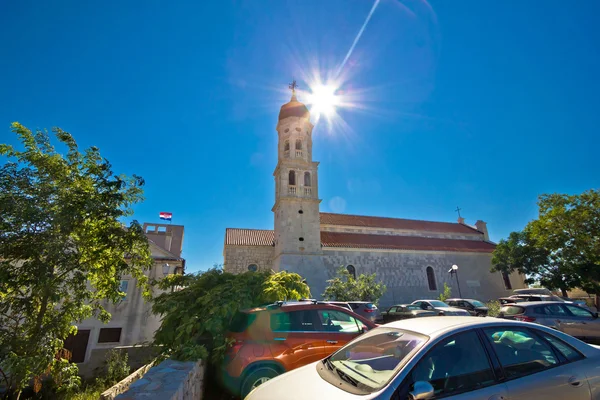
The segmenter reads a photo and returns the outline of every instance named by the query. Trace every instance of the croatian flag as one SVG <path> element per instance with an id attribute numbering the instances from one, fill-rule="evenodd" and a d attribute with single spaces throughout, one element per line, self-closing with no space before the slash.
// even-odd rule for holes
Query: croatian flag
<path id="1" fill-rule="evenodd" d="M 171 221 L 172 219 L 172 213 L 168 212 L 160 212 L 160 214 L 159 215 L 161 220 L 166 220 Z"/>

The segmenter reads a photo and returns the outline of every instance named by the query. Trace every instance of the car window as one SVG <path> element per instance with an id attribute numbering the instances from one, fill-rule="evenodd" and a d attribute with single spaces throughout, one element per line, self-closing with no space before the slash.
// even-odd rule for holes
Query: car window
<path id="1" fill-rule="evenodd" d="M 457 302 L 455 301 L 447 301 L 448 305 L 452 306 L 456 306 L 457 304 Z"/>
<path id="2" fill-rule="evenodd" d="M 475 307 L 486 307 L 486 305 L 480 301 L 476 300 L 473 300 L 472 303 Z"/>
<path id="3" fill-rule="evenodd" d="M 431 300 L 433 301 L 429 301 L 429 305 L 430 304 L 434 307 L 447 307 L 449 306 L 445 303 L 441 301 L 437 300 Z"/>
<path id="4" fill-rule="evenodd" d="M 470 331 L 453 336 L 442 341 L 423 357 L 411 372 L 413 382 L 422 381 L 427 381 L 433 386 L 436 397 L 453 393 L 470 391 L 486 386 L 495 382 L 495 377 L 480 339 L 474 331 Z"/>
<path id="5" fill-rule="evenodd" d="M 585 317 L 592 318 L 592 314 L 588 311 L 582 308 L 576 306 L 570 305 L 566 304 L 568 305 L 564 305 L 574 316 L 581 317 Z"/>
<path id="6" fill-rule="evenodd" d="M 537 332 L 541 335 L 549 342 L 568 360 L 572 362 L 580 360 L 584 358 L 579 352 L 569 345 L 561 340 L 553 336 L 543 332 Z"/>
<path id="7" fill-rule="evenodd" d="M 329 357 L 326 361 L 330 361 L 328 368 L 333 369 L 337 372 L 336 377 L 341 373 L 357 381 L 368 392 L 379 390 L 386 386 L 394 377 L 405 359 L 408 359 L 425 344 L 429 337 L 410 332 L 392 328 L 380 327 L 361 336 Z M 344 390 L 344 385 L 339 388 Z"/>
<path id="8" fill-rule="evenodd" d="M 271 313 L 270 318 L 270 322 L 271 330 L 275 332 L 307 332 L 314 331 L 313 315 L 311 310 L 301 310 L 299 311 Z"/>
<path id="9" fill-rule="evenodd" d="M 398 307 L 391 307 L 389 310 L 390 314 L 392 312 L 396 312 L 398 309 Z"/>
<path id="10" fill-rule="evenodd" d="M 544 313 L 548 315 L 561 316 L 566 316 L 570 315 L 567 312 L 561 305 L 557 304 L 552 304 L 544 307 Z"/>
<path id="11" fill-rule="evenodd" d="M 355 318 L 350 315 L 340 311 L 325 309 L 327 310 L 316 310 L 319 317 L 320 325 L 317 330 L 322 331 L 347 333 L 359 333 L 363 324 L 358 322 Z"/>
<path id="12" fill-rule="evenodd" d="M 555 354 L 549 346 L 526 330 L 511 327 L 506 329 L 490 328 L 483 330 L 491 343 L 508 378 L 523 376 L 549 369 L 558 364 Z"/>
<path id="13" fill-rule="evenodd" d="M 505 306 L 500 309 L 500 312 L 504 314 L 505 315 L 513 315 L 520 314 L 524 312 L 524 308 L 519 306 Z"/>

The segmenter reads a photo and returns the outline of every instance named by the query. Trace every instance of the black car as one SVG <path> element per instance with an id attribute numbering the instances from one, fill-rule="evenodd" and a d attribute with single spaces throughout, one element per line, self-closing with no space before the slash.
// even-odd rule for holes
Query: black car
<path id="1" fill-rule="evenodd" d="M 422 310 L 418 305 L 406 304 L 401 304 L 399 305 L 395 305 L 389 308 L 388 310 L 381 312 L 381 319 L 383 323 L 386 323 L 398 320 L 420 317 L 433 316 L 439 315 L 437 312 L 433 311 Z"/>
<path id="2" fill-rule="evenodd" d="M 487 316 L 488 312 L 488 309 L 486 305 L 480 301 L 472 299 L 460 299 L 457 298 L 453 299 L 449 299 L 445 302 L 450 306 L 463 309 L 469 312 L 473 316 Z"/>

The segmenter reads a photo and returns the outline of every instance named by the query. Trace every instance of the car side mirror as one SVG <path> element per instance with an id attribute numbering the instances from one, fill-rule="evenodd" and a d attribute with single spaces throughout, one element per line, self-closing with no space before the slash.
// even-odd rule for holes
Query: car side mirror
<path id="1" fill-rule="evenodd" d="M 409 399 L 414 400 L 424 400 L 433 398 L 434 394 L 434 389 L 430 383 L 426 381 L 416 381 L 413 386 L 413 390 L 409 394 Z"/>

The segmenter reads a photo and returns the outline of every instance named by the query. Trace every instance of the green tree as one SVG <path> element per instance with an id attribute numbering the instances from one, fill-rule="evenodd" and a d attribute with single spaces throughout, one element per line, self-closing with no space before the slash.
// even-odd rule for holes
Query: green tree
<path id="1" fill-rule="evenodd" d="M 507 240 L 501 240 L 494 252 L 492 260 L 492 272 L 498 271 L 509 273 L 516 271 L 527 275 L 526 283 L 538 283 L 542 286 L 553 290 L 558 288 L 565 297 L 568 290 L 578 287 L 584 289 L 589 293 L 600 294 L 600 191 L 590 190 L 578 195 L 557 194 L 541 195 L 538 200 L 539 214 L 537 219 L 528 223 L 522 232 L 511 232 Z"/>
<path id="2" fill-rule="evenodd" d="M 440 301 L 445 302 L 447 299 L 452 297 L 451 291 L 451 287 L 446 283 L 444 283 L 444 287 L 442 293 L 440 293 L 439 298 Z"/>
<path id="3" fill-rule="evenodd" d="M 195 360 L 207 357 L 212 350 L 212 360 L 217 361 L 221 359 L 230 344 L 225 336 L 235 315 L 241 310 L 267 304 L 286 299 L 291 300 L 310 297 L 310 290 L 300 275 L 286 272 L 248 272 L 237 275 L 225 272 L 218 268 L 214 268 L 192 275 L 185 275 L 160 281 L 157 286 L 166 290 L 178 286 L 178 290 L 164 292 L 154 299 L 153 311 L 163 316 L 161 325 L 155 334 L 155 344 L 162 346 L 166 355 L 179 360 Z"/>
<path id="4" fill-rule="evenodd" d="M 135 277 L 148 295 L 146 279 L 142 269 L 152 264 L 147 240 L 140 225 L 134 221 L 126 228 L 119 220 L 132 214 L 131 206 L 142 200 L 143 179 L 136 177 L 115 176 L 109 163 L 94 146 L 80 153 L 73 136 L 56 127 L 53 131 L 63 153 L 54 149 L 48 131 L 33 132 L 15 122 L 11 127 L 22 143 L 22 150 L 0 143 L 0 156 L 5 162 L 0 167 L 0 284 L 0 367 L 9 385 L 19 391 L 33 378 L 37 382 L 41 377 L 59 370 L 64 382 L 73 385 L 72 374 L 77 368 L 62 357 L 57 357 L 66 337 L 76 332 L 74 324 L 92 316 L 108 321 L 111 315 L 102 307 L 105 301 L 119 301 L 124 294 L 118 290 L 121 276 L 126 274 Z"/>
<path id="5" fill-rule="evenodd" d="M 361 274 L 355 279 L 343 266 L 338 269 L 335 277 L 327 281 L 328 285 L 322 295 L 324 299 L 328 300 L 345 301 L 367 301 L 377 303 L 379 299 L 383 296 L 387 289 L 385 285 L 377 281 L 376 274 L 365 275 Z"/>

